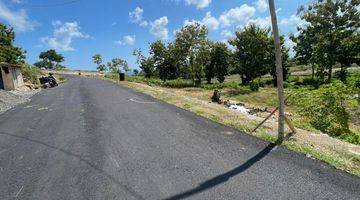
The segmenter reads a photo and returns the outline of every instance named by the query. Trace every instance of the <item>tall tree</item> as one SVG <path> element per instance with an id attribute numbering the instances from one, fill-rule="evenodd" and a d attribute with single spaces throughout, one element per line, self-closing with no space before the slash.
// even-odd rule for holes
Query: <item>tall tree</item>
<path id="1" fill-rule="evenodd" d="M 163 42 L 159 40 L 156 41 L 150 44 L 150 54 L 152 57 L 154 62 L 154 66 L 157 72 L 157 74 L 161 80 L 165 81 L 170 78 L 170 66 L 171 68 L 169 61 L 169 53 L 167 48 Z"/>
<path id="2" fill-rule="evenodd" d="M 203 68 L 206 63 L 201 63 L 206 61 L 205 57 L 209 44 L 207 38 L 208 31 L 205 25 L 200 25 L 198 22 L 193 24 L 187 25 L 183 27 L 176 33 L 176 37 L 174 45 L 174 55 L 178 58 L 177 60 L 179 71 L 183 78 L 191 78 L 195 83 L 196 79 L 199 84 L 199 78 L 204 76 Z"/>
<path id="3" fill-rule="evenodd" d="M 106 65 L 102 64 L 103 60 L 102 61 L 102 56 L 99 54 L 94 54 L 92 58 L 94 63 L 98 65 L 97 68 L 100 72 L 102 72 L 106 71 Z"/>
<path id="4" fill-rule="evenodd" d="M 113 59 L 108 63 L 110 63 L 109 70 L 113 73 L 119 73 L 121 72 L 121 68 L 126 72 L 130 71 L 129 70 L 128 64 L 127 61 L 124 60 L 119 58 L 115 58 Z"/>
<path id="5" fill-rule="evenodd" d="M 228 75 L 228 69 L 230 61 L 230 53 L 231 53 L 227 46 L 223 43 L 221 42 L 217 42 L 212 45 L 212 47 L 210 57 L 210 63 L 207 65 L 205 70 L 207 82 L 210 83 L 212 78 L 216 76 L 218 81 L 221 83 L 223 83 L 225 79 L 225 76 Z"/>
<path id="6" fill-rule="evenodd" d="M 298 31 L 299 31 L 298 35 L 296 37 L 293 33 L 290 37 L 290 38 L 295 44 L 294 48 L 295 54 L 294 58 L 299 64 L 306 65 L 311 65 L 312 71 L 312 78 L 314 78 L 315 73 L 315 69 L 313 55 L 313 51 L 312 44 L 314 44 L 316 39 L 314 33 L 313 29 L 309 28 L 305 29 L 298 27 Z"/>
<path id="7" fill-rule="evenodd" d="M 271 55 L 270 44 L 271 40 L 269 36 L 269 29 L 264 29 L 254 24 L 251 24 L 240 31 L 236 32 L 236 37 L 228 41 L 230 44 L 235 47 L 234 58 L 235 62 L 237 63 L 238 71 L 241 77 L 242 84 L 247 85 L 254 79 L 258 77 L 262 76 L 268 73 L 270 68 L 269 63 L 269 56 Z"/>
<path id="8" fill-rule="evenodd" d="M 210 63 L 211 43 L 209 41 L 205 41 L 200 47 L 196 53 L 193 57 L 191 57 L 190 67 L 191 71 L 191 75 L 194 83 L 198 86 L 201 85 L 202 79 L 205 75 L 204 70 L 206 67 L 206 66 L 210 64 Z"/>
<path id="9" fill-rule="evenodd" d="M 56 50 L 51 49 L 47 51 L 45 51 L 40 53 L 39 57 L 40 59 L 38 62 L 34 63 L 34 65 L 40 68 L 52 69 L 59 68 L 66 68 L 60 65 L 60 63 L 64 61 L 64 57 L 60 54 L 55 51 Z"/>
<path id="10" fill-rule="evenodd" d="M 25 55 L 26 52 L 21 49 L 21 48 L 14 46 L 15 37 L 15 33 L 13 29 L 13 28 L 7 26 L 1 23 L 0 24 L 0 62 L 10 63 L 11 64 L 15 64 L 24 63 Z"/>
<path id="11" fill-rule="evenodd" d="M 313 32 L 316 39 L 312 46 L 313 54 L 313 58 L 320 68 L 319 69 L 321 73 L 329 75 L 327 79 L 330 83 L 332 75 L 333 67 L 338 61 L 341 66 L 341 71 L 345 71 L 350 64 L 350 61 L 354 63 L 359 56 L 359 51 L 356 52 L 357 46 L 356 41 L 349 39 L 359 34 L 360 22 L 360 14 L 358 8 L 360 5 L 360 0 L 318 0 L 306 7 L 301 7 L 299 10 L 299 14 L 302 19 L 308 23 L 301 29 L 311 29 Z"/>
<path id="12" fill-rule="evenodd" d="M 53 49 L 49 49 L 51 50 L 45 51 L 40 53 L 39 57 L 41 60 L 37 63 L 35 64 L 42 65 L 39 63 L 43 63 L 45 68 L 49 69 L 53 69 L 58 67 L 60 63 L 64 61 L 64 56 L 58 53 Z"/>
<path id="13" fill-rule="evenodd" d="M 141 50 L 142 49 L 136 49 L 133 51 L 133 55 L 136 56 L 136 63 L 137 63 L 144 74 L 146 78 L 152 78 L 150 77 L 154 76 L 154 61 L 152 57 L 148 57 L 148 58 L 144 56 Z"/>

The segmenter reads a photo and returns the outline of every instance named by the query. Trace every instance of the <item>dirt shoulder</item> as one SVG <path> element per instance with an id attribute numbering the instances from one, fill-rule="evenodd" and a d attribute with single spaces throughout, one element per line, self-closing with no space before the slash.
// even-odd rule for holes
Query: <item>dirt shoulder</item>
<path id="1" fill-rule="evenodd" d="M 258 123 L 265 119 L 261 116 L 238 112 L 221 105 L 210 102 L 212 90 L 200 90 L 191 88 L 181 89 L 166 88 L 157 86 L 151 86 L 142 83 L 128 82 L 121 82 L 121 85 L 150 95 L 202 116 L 232 127 L 266 140 L 272 142 L 276 140 L 277 121 L 276 117 L 273 117 L 254 133 L 250 133 Z M 335 167 L 356 175 L 360 176 L 360 146 L 348 143 L 324 134 L 315 133 L 297 128 L 297 133 L 288 140 L 283 143 L 284 146 L 292 150 L 305 154 L 306 156 L 315 158 L 323 161 Z M 286 132 L 291 132 L 288 128 Z"/>
<path id="2" fill-rule="evenodd" d="M 37 89 L 35 90 L 14 91 L 10 91 L 0 90 L 0 114 L 1 114 L 14 107 L 17 105 L 25 103 L 29 101 L 31 97 L 40 91 L 40 89 Z"/>

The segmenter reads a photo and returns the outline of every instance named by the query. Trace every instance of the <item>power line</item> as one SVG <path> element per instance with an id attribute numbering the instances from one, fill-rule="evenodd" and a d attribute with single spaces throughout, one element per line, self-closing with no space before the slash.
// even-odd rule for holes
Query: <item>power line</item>
<path id="1" fill-rule="evenodd" d="M 56 3 L 46 4 L 24 4 L 28 7 L 58 7 L 67 5 L 76 3 L 77 2 L 82 1 L 80 0 L 72 0 L 68 1 Z"/>

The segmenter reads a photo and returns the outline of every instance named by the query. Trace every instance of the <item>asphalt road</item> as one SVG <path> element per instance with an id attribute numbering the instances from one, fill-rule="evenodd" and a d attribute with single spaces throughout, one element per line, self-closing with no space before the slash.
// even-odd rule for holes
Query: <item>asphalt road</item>
<path id="1" fill-rule="evenodd" d="M 47 200 L 56 199 L 213 199 L 360 199 L 360 178 L 348 174 L 335 169 L 321 162 L 276 146 L 198 116 L 163 102 L 103 80 L 72 77 L 68 82 L 56 88 L 45 90 L 34 96 L 31 102 L 16 107 L 0 116 L 0 200 L 15 199 Z"/>

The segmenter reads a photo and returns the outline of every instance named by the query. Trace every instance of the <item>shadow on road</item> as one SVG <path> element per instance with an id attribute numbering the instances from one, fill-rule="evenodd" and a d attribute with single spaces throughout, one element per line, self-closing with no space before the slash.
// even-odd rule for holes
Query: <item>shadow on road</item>
<path id="1" fill-rule="evenodd" d="M 205 191 L 223 183 L 227 181 L 231 178 L 245 171 L 262 159 L 271 152 L 272 148 L 273 150 L 277 145 L 273 143 L 270 143 L 269 145 L 253 157 L 241 165 L 225 173 L 212 178 L 202 183 L 198 186 L 195 188 L 186 191 L 175 195 L 164 199 L 165 200 L 177 200 L 184 199 L 191 196 Z"/>
<path id="2" fill-rule="evenodd" d="M 44 142 L 26 137 L 8 133 L 0 132 L 0 135 L 5 135 L 16 138 L 32 142 L 33 143 L 41 144 L 42 145 L 55 150 L 59 151 L 68 155 L 76 158 L 86 164 L 93 169 L 104 175 L 113 182 L 125 191 L 127 192 L 135 198 L 140 200 L 144 200 L 146 198 L 144 198 L 135 191 L 129 187 L 121 183 L 115 178 L 102 169 L 98 167 L 92 163 L 78 155 L 71 152 L 55 146 L 50 145 Z"/>

